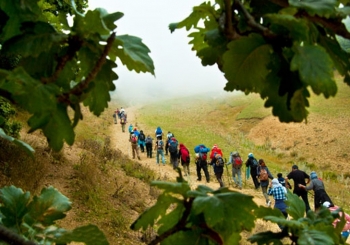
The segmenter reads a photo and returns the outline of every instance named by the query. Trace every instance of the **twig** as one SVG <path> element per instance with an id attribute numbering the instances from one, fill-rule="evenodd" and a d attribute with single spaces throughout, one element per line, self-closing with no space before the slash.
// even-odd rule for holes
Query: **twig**
<path id="1" fill-rule="evenodd" d="M 232 14 L 233 12 L 231 8 L 231 3 L 230 5 L 231 0 L 225 0 L 225 27 L 224 31 L 226 36 L 229 40 L 234 40 L 239 38 L 240 36 L 237 32 L 232 23 Z"/>

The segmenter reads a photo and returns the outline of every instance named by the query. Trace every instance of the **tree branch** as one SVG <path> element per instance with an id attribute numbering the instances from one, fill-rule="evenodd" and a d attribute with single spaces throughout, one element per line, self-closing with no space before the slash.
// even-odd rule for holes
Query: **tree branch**
<path id="1" fill-rule="evenodd" d="M 225 5 L 225 27 L 224 32 L 226 37 L 230 40 L 234 40 L 240 38 L 240 36 L 237 32 L 232 23 L 232 14 L 233 12 L 231 6 L 231 0 L 226 0 L 224 1 Z"/>
<path id="2" fill-rule="evenodd" d="M 165 239 L 176 232 L 182 230 L 184 230 L 187 223 L 187 219 L 191 211 L 193 200 L 194 202 L 194 198 L 190 198 L 188 202 L 185 199 L 184 202 L 185 210 L 181 218 L 174 227 L 173 227 L 165 232 L 161 235 L 159 236 L 155 236 L 157 237 L 148 244 L 150 245 L 156 245 L 158 244 Z"/>
<path id="3" fill-rule="evenodd" d="M 5 242 L 9 244 L 24 245 L 37 245 L 37 243 L 30 241 L 26 240 L 17 234 L 13 232 L 1 225 L 0 226 L 0 240 Z"/>
<path id="4" fill-rule="evenodd" d="M 87 88 L 90 83 L 96 76 L 101 69 L 106 60 L 106 58 L 111 48 L 115 38 L 116 33 L 114 31 L 107 40 L 107 43 L 105 47 L 103 52 L 92 70 L 84 80 L 82 81 L 69 92 L 62 95 L 58 98 L 59 102 L 62 102 L 70 104 L 69 97 L 71 95 L 81 95 L 86 88 Z"/>

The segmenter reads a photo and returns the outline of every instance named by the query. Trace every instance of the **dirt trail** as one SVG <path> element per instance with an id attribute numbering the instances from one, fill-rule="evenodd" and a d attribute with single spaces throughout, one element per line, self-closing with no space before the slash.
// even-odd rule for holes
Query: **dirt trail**
<path id="1" fill-rule="evenodd" d="M 138 108 L 128 108 L 127 110 L 128 122 L 126 126 L 126 132 L 122 132 L 121 126 L 118 119 L 118 124 L 113 124 L 111 132 L 113 132 L 111 139 L 112 143 L 112 146 L 120 150 L 131 158 L 132 158 L 131 145 L 129 141 L 129 134 L 127 129 L 130 124 L 137 127 L 138 130 L 143 130 L 146 135 L 150 134 L 153 138 L 155 129 L 147 130 L 142 124 L 142 122 L 135 121 L 135 112 Z M 147 158 L 146 152 L 142 153 L 139 151 L 141 159 L 139 162 L 153 170 L 157 173 L 158 179 L 171 181 L 175 180 L 178 175 L 176 171 L 171 166 L 169 156 L 166 156 L 166 164 L 164 167 L 162 164 L 156 165 L 156 154 L 153 150 L 152 158 Z M 261 190 L 256 191 L 253 187 L 251 179 L 247 179 L 246 183 L 242 174 L 243 182 L 243 189 L 241 190 L 232 187 L 233 183 L 230 166 L 228 166 L 229 173 L 230 179 L 228 176 L 226 169 L 226 167 L 224 171 L 224 182 L 227 187 L 230 184 L 229 188 L 250 195 L 254 196 L 254 201 L 259 205 L 265 205 L 265 200 L 262 194 Z M 196 181 L 197 179 L 196 170 L 193 158 L 193 152 L 191 152 L 190 175 L 185 177 L 190 185 L 191 189 L 195 189 L 199 185 L 205 185 L 213 189 L 219 188 L 219 184 L 214 175 L 212 169 L 209 170 L 210 176 L 210 183 L 206 183 L 203 171 L 202 174 L 202 181 Z M 271 196 L 271 200 L 273 203 L 273 199 Z M 182 168 L 181 164 L 178 165 Z"/>

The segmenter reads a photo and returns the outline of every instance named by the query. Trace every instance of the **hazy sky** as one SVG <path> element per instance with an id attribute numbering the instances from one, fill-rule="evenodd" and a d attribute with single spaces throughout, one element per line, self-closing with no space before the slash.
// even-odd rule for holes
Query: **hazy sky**
<path id="1" fill-rule="evenodd" d="M 155 68 L 155 76 L 148 73 L 138 73 L 129 71 L 126 67 L 120 64 L 116 70 L 119 78 L 115 83 L 117 87 L 117 95 L 123 94 L 127 94 L 135 98 L 145 98 L 139 95 L 146 95 L 146 100 L 157 95 L 163 96 L 184 95 L 215 90 L 223 90 L 226 83 L 223 75 L 216 66 L 210 66 L 202 67 L 201 61 L 191 49 L 189 42 L 188 33 L 184 30 L 177 30 L 171 34 L 168 25 L 173 22 L 181 21 L 191 13 L 192 7 L 205 1 L 203 0 L 89 0 L 89 5 L 92 10 L 98 7 L 104 8 L 110 13 L 119 11 L 124 13 L 124 16 L 116 22 L 117 26 L 117 35 L 129 34 L 141 38 L 151 51 L 150 55 L 154 62 Z"/>

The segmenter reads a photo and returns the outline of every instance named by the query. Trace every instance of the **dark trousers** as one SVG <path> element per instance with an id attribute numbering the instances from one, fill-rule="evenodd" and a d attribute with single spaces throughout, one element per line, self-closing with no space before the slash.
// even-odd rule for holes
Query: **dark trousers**
<path id="1" fill-rule="evenodd" d="M 224 187 L 224 184 L 222 178 L 223 172 L 216 172 L 215 175 L 220 185 L 220 187 Z"/>
<path id="2" fill-rule="evenodd" d="M 147 157 L 148 157 L 152 158 L 152 145 L 153 144 L 147 143 L 146 144 Z"/>
<path id="3" fill-rule="evenodd" d="M 251 171 L 251 176 L 253 180 L 254 185 L 256 189 L 259 188 L 260 184 L 258 179 L 257 176 L 257 172 L 255 171 Z"/>
<path id="4" fill-rule="evenodd" d="M 301 197 L 305 204 L 306 212 L 307 213 L 310 209 L 309 201 L 308 200 L 307 191 L 303 191 L 301 192 L 294 192 L 294 194 L 295 194 L 300 197 Z"/>
<path id="5" fill-rule="evenodd" d="M 144 152 L 145 151 L 144 146 L 144 142 L 141 142 L 140 144 L 140 148 L 141 152 Z"/>
<path id="6" fill-rule="evenodd" d="M 203 161 L 204 162 L 196 162 L 196 168 L 198 180 L 200 181 L 202 177 L 201 174 L 201 170 L 203 169 L 206 179 L 207 182 L 211 181 L 210 180 L 209 174 L 207 166 L 207 162 Z"/>

